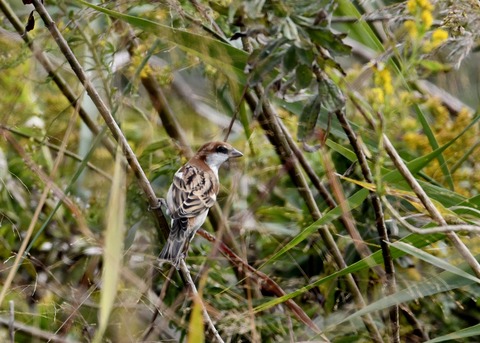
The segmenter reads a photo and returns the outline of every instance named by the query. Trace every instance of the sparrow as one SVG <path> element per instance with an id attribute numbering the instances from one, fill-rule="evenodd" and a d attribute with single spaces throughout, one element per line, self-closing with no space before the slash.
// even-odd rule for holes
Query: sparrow
<path id="1" fill-rule="evenodd" d="M 167 213 L 171 218 L 171 226 L 168 239 L 159 256 L 162 259 L 169 261 L 178 269 L 179 264 L 187 252 L 189 243 L 193 238 L 196 232 L 204 223 L 210 208 L 215 204 L 220 185 L 218 175 L 218 170 L 222 164 L 231 158 L 237 158 L 244 155 L 227 143 L 215 141 L 203 145 L 193 157 L 174 174 L 173 181 L 168 191 L 166 202 L 160 198 L 160 202 L 167 208 Z"/>

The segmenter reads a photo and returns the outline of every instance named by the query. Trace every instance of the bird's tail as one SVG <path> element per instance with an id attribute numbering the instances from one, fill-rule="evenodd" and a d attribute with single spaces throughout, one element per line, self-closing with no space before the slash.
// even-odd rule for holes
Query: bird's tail
<path id="1" fill-rule="evenodd" d="M 185 230 L 183 230 L 184 224 L 182 219 L 173 220 L 170 234 L 166 243 L 161 252 L 159 256 L 160 258 L 168 261 L 174 265 L 178 269 L 180 262 L 184 257 L 185 251 L 189 240 Z"/>

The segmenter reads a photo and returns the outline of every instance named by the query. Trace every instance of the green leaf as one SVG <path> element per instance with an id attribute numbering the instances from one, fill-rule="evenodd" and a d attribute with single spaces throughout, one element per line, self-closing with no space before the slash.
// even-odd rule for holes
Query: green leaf
<path id="1" fill-rule="evenodd" d="M 312 135 L 317 122 L 318 117 L 320 113 L 321 107 L 321 99 L 316 95 L 304 108 L 298 122 L 297 138 L 299 141 L 303 141 Z"/>
<path id="2" fill-rule="evenodd" d="M 345 98 L 342 92 L 338 86 L 328 77 L 325 74 L 322 79 L 318 80 L 318 90 L 319 96 L 322 100 L 322 105 L 329 113 L 335 112 L 344 108 L 345 104 Z"/>
<path id="3" fill-rule="evenodd" d="M 298 63 L 297 60 L 296 52 L 296 48 L 293 44 L 286 52 L 283 57 L 283 69 L 286 74 L 287 74 L 294 70 Z"/>
<path id="4" fill-rule="evenodd" d="M 296 69 L 296 84 L 299 89 L 304 89 L 309 87 L 313 79 L 313 76 L 311 68 L 307 65 L 303 64 L 300 64 Z"/>
<path id="5" fill-rule="evenodd" d="M 306 49 L 298 47 L 295 46 L 296 51 L 296 55 L 298 59 L 297 63 L 305 64 L 306 65 L 311 66 L 315 58 L 315 57 L 311 49 Z"/>
<path id="6" fill-rule="evenodd" d="M 421 66 L 428 70 L 428 71 L 436 73 L 437 72 L 446 72 L 451 70 L 453 68 L 450 66 L 437 61 L 429 60 L 420 60 L 419 62 Z"/>
<path id="7" fill-rule="evenodd" d="M 343 34 L 334 34 L 329 30 L 324 28 L 318 27 L 305 29 L 309 35 L 312 41 L 317 44 L 327 49 L 334 54 L 339 55 L 347 55 L 351 53 L 351 47 L 343 43 L 342 39 L 347 36 Z"/>

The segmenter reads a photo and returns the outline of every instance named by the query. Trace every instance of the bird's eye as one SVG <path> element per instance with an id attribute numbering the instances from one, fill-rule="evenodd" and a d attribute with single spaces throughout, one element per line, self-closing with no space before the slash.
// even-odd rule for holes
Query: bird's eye
<path id="1" fill-rule="evenodd" d="M 225 146 L 221 145 L 216 148 L 216 152 L 224 154 L 227 154 L 228 153 L 228 149 Z"/>

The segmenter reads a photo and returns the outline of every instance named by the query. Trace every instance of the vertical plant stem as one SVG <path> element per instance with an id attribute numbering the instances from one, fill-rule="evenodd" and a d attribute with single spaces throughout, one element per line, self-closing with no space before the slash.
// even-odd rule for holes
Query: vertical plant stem
<path id="1" fill-rule="evenodd" d="M 9 302 L 9 336 L 11 343 L 14 343 L 15 341 L 15 326 L 14 328 L 15 320 L 14 302 L 15 301 L 11 300 Z"/>
<path id="2" fill-rule="evenodd" d="M 380 198 L 375 192 L 370 191 L 370 196 L 375 215 L 377 231 L 379 235 L 381 248 L 383 257 L 386 275 L 386 286 L 388 295 L 393 294 L 397 291 L 396 290 L 395 270 L 389 246 L 389 239 L 385 223 L 383 210 Z M 343 129 L 346 134 L 359 162 L 363 176 L 367 182 L 374 184 L 374 180 L 367 161 L 365 154 L 358 141 L 356 135 L 348 121 L 343 110 L 336 111 L 336 115 Z M 390 307 L 389 315 L 391 323 L 392 337 L 395 343 L 400 342 L 399 321 L 399 309 L 397 305 Z"/>

